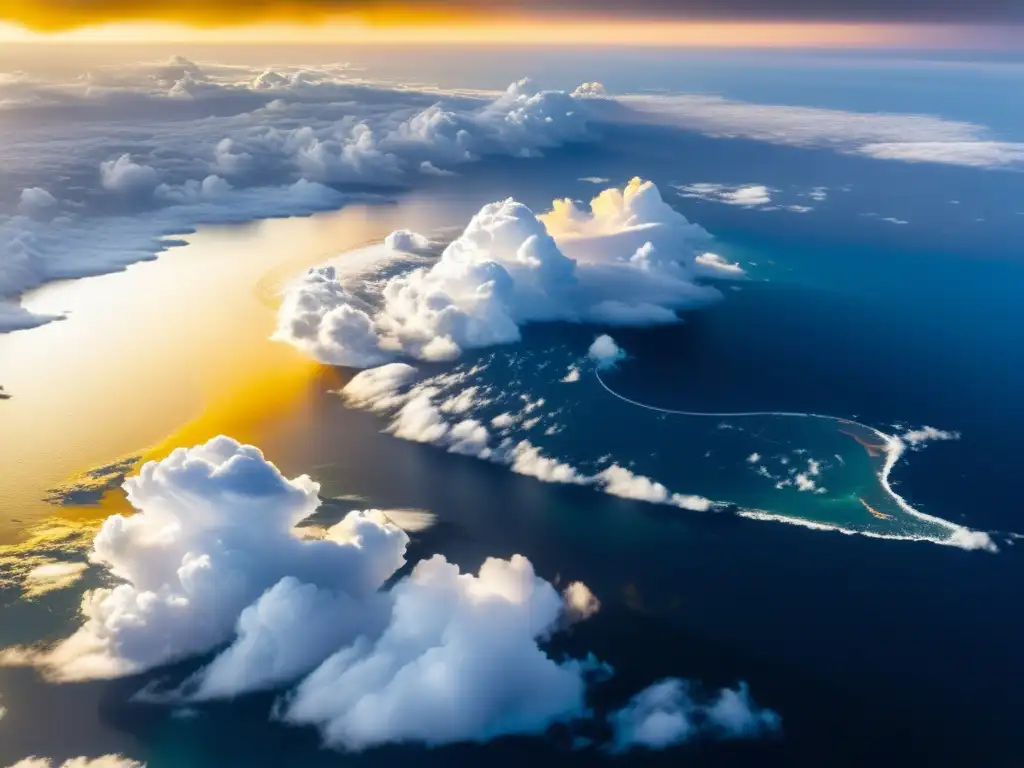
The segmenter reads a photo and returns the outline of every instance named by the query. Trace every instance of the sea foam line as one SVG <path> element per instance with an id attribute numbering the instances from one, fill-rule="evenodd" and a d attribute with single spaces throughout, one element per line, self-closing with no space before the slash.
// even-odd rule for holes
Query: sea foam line
<path id="1" fill-rule="evenodd" d="M 902 511 L 913 517 L 945 528 L 951 533 L 947 539 L 899 534 L 886 534 L 848 529 L 841 526 L 750 509 L 741 509 L 739 514 L 750 519 L 769 520 L 799 525 L 813 529 L 838 531 L 847 534 L 859 534 L 877 538 L 924 541 L 967 549 L 982 549 L 996 553 L 998 549 L 988 533 L 973 530 L 947 520 L 921 512 L 916 509 L 892 488 L 889 479 L 891 472 L 905 452 L 907 446 L 898 436 L 886 434 L 874 427 L 846 418 L 823 414 L 799 412 L 765 411 L 731 412 L 701 412 L 662 408 L 631 399 L 612 389 L 601 376 L 599 369 L 595 367 L 594 372 L 601 387 L 612 396 L 631 405 L 662 414 L 697 417 L 732 418 L 757 417 L 786 417 L 820 419 L 866 429 L 881 439 L 884 445 L 878 447 L 885 452 L 885 461 L 877 476 L 882 487 Z"/>

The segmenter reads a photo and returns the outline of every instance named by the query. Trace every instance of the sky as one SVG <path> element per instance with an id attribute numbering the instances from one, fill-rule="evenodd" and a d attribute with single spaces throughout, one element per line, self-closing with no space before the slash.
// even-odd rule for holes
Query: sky
<path id="1" fill-rule="evenodd" d="M 74 41 L 343 42 L 377 43 L 412 42 L 653 45 L 783 47 L 890 47 L 995 48 L 1018 47 L 1024 22 L 1024 5 L 1013 0 L 953 0 L 941 3 L 919 0 L 642 0 L 625 3 L 602 0 L 570 0 L 554 3 L 547 0 L 431 0 L 415 3 L 404 0 L 254 0 L 241 4 L 227 0 L 159 0 L 143 3 L 132 0 L 6 0 L 0 4 L 0 42 Z"/>

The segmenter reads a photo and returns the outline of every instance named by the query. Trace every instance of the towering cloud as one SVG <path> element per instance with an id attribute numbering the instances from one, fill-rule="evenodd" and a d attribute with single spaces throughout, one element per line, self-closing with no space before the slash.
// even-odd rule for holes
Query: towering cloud
<path id="1" fill-rule="evenodd" d="M 710 241 L 707 233 L 667 205 L 653 184 L 635 179 L 622 190 L 609 189 L 594 198 L 588 211 L 567 200 L 556 201 L 551 212 L 540 217 L 514 199 L 483 206 L 458 238 L 447 246 L 436 263 L 389 279 L 374 305 L 357 297 L 328 267 L 312 270 L 290 290 L 282 306 L 276 338 L 291 342 L 324 362 L 355 367 L 371 366 L 400 355 L 435 361 L 455 359 L 462 350 L 518 341 L 522 323 L 550 320 L 587 321 L 618 325 L 643 325 L 677 322 L 675 310 L 703 305 L 721 297 L 717 289 L 699 283 L 701 277 L 741 277 L 742 270 L 719 260 L 701 259 L 700 247 Z M 410 242 L 409 232 L 393 235 L 392 244 Z"/>
<path id="2" fill-rule="evenodd" d="M 273 613 L 275 603 L 286 591 L 301 592 L 296 583 L 280 581 L 288 576 L 328 595 L 339 604 L 369 600 L 403 562 L 408 536 L 376 512 L 354 513 L 328 530 L 323 540 L 302 540 L 292 532 L 295 525 L 312 514 L 319 504 L 317 484 L 304 476 L 289 481 L 255 448 L 222 436 L 192 449 L 178 449 L 161 462 L 150 462 L 124 484 L 129 500 L 139 512 L 131 517 L 108 517 L 95 538 L 92 558 L 123 583 L 87 593 L 81 607 L 85 623 L 73 635 L 34 659 L 60 680 L 118 676 L 146 669 L 212 649 L 233 637 L 241 614 L 239 644 L 258 633 L 262 619 Z M 293 658 L 270 658 L 251 653 L 245 663 L 261 676 L 262 684 L 303 665 Z M 230 656 L 213 671 L 211 687 L 233 674 Z M 300 600 L 286 611 L 302 612 Z M 242 614 L 259 599 L 254 611 Z"/>

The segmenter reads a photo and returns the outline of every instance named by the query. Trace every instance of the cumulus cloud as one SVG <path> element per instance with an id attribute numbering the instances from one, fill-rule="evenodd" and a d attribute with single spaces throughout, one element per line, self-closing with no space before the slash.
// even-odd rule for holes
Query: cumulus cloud
<path id="1" fill-rule="evenodd" d="M 476 410 L 491 402 L 481 396 L 479 385 L 464 386 L 468 376 L 463 372 L 444 374 L 416 382 L 416 370 L 401 363 L 361 372 L 339 393 L 350 405 L 386 415 L 390 419 L 386 431 L 399 438 L 434 445 L 454 452 L 503 465 L 516 473 L 545 482 L 589 486 L 615 496 L 696 511 L 707 511 L 716 505 L 705 497 L 670 492 L 663 484 L 614 463 L 594 475 L 588 475 L 566 462 L 545 454 L 541 447 L 520 436 L 540 422 L 540 417 L 526 418 L 546 405 L 543 398 L 533 400 L 521 395 L 524 405 L 519 412 L 504 411 L 490 418 L 488 424 L 503 436 L 496 446 L 492 444 L 490 431 L 479 419 Z M 560 429 L 546 429 L 544 435 L 557 434 Z M 510 434 L 515 428 L 520 431 L 519 439 Z M 449 415 L 460 417 L 458 421 L 447 419 Z"/>
<path id="2" fill-rule="evenodd" d="M 613 713 L 609 719 L 614 734 L 611 749 L 619 753 L 636 748 L 659 750 L 700 737 L 723 738 L 750 738 L 777 731 L 781 725 L 781 718 L 770 710 L 758 708 L 751 699 L 746 684 L 741 682 L 736 689 L 723 688 L 712 699 L 703 701 L 697 699 L 690 682 L 676 678 L 670 678 L 654 684 L 637 694 L 626 707 Z"/>
<path id="3" fill-rule="evenodd" d="M 94 541 L 91 559 L 123 583 L 87 593 L 80 608 L 85 623 L 70 637 L 51 647 L 29 658 L 59 679 L 84 679 L 129 674 L 209 650 L 231 639 L 241 615 L 240 643 L 259 629 L 259 612 L 242 615 L 244 610 L 288 575 L 333 595 L 340 601 L 368 599 L 403 562 L 407 535 L 375 513 L 353 513 L 326 532 L 323 540 L 303 540 L 294 535 L 293 527 L 316 511 L 318 485 L 304 476 L 289 481 L 254 448 L 222 436 L 192 449 L 178 449 L 161 462 L 150 462 L 124 484 L 129 502 L 139 511 L 131 517 L 113 516 L 105 521 Z M 265 658 L 260 666 L 266 676 L 295 662 Z M 263 595 L 267 612 L 287 585 Z"/>
<path id="4" fill-rule="evenodd" d="M 397 230 L 389 235 L 385 240 L 385 246 L 390 250 L 412 254 L 422 253 L 430 248 L 431 244 L 430 240 L 423 236 L 407 230 Z"/>
<path id="5" fill-rule="evenodd" d="M 595 339 L 588 349 L 588 356 L 596 365 L 599 369 L 613 367 L 616 363 L 625 358 L 626 354 L 618 345 L 610 335 L 602 334 Z"/>
<path id="6" fill-rule="evenodd" d="M 556 201 L 551 212 L 540 217 L 513 199 L 484 206 L 431 267 L 422 267 L 388 279 L 374 305 L 357 296 L 327 267 L 312 270 L 288 292 L 280 312 L 276 338 L 291 342 L 324 362 L 359 367 L 377 365 L 400 354 L 432 361 L 452 360 L 464 350 L 518 341 L 522 323 L 557 320 L 605 322 L 623 326 L 677 322 L 676 309 L 701 306 L 722 298 L 718 289 L 698 283 L 700 277 L 741 277 L 741 269 L 697 250 L 710 236 L 665 203 L 653 184 L 635 179 L 624 190 L 610 189 L 595 197 L 588 212 L 565 200 Z M 393 242 L 412 243 L 418 250 L 424 243 L 409 233 L 395 234 Z"/>
<path id="7" fill-rule="evenodd" d="M 23 759 L 13 764 L 10 768 L 145 768 L 145 764 L 114 754 L 110 754 L 96 758 L 77 757 L 58 763 L 48 758 L 32 757 Z"/>
<path id="8" fill-rule="evenodd" d="M 6 662 L 33 662 L 64 680 L 125 675 L 226 646 L 211 662 L 170 693 L 146 692 L 154 700 L 230 698 L 252 690 L 274 689 L 306 677 L 279 711 L 286 722 L 318 725 L 329 745 L 353 751 L 397 740 L 435 744 L 543 732 L 550 724 L 588 716 L 584 694 L 594 674 L 608 670 L 595 659 L 552 659 L 540 643 L 571 623 L 592 617 L 600 608 L 600 600 L 581 582 L 572 582 L 561 595 L 522 556 L 486 560 L 477 574 L 464 574 L 440 555 L 417 563 L 409 575 L 384 588 L 404 563 L 408 536 L 381 511 L 352 512 L 317 538 L 297 537 L 294 525 L 308 518 L 318 506 L 317 485 L 305 477 L 288 480 L 255 449 L 222 436 L 196 448 L 176 450 L 164 461 L 149 463 L 124 485 L 137 515 L 109 517 L 96 537 L 91 558 L 122 584 L 89 592 L 81 605 L 85 623 L 68 639 L 47 650 L 7 654 Z M 461 440 L 473 440 L 456 425 Z"/>
<path id="9" fill-rule="evenodd" d="M 160 174 L 150 166 L 134 162 L 129 154 L 125 153 L 113 160 L 104 161 L 100 166 L 101 183 L 103 188 L 109 191 L 125 194 L 144 195 L 153 193 L 160 181 Z"/>
<path id="10" fill-rule="evenodd" d="M 569 367 L 565 376 L 559 380 L 563 383 L 573 383 L 579 381 L 581 376 L 580 369 L 574 365 Z"/>
<path id="11" fill-rule="evenodd" d="M 594 660 L 555 662 L 537 644 L 557 627 L 567 608 L 561 596 L 545 581 L 536 576 L 529 561 L 519 555 L 506 560 L 487 559 L 477 575 L 463 574 L 439 555 L 422 562 L 389 592 L 393 601 L 391 623 L 379 637 L 340 650 L 299 685 L 282 716 L 289 723 L 318 725 L 327 745 L 355 751 L 387 742 L 412 741 L 435 745 L 458 741 L 484 741 L 500 735 L 543 733 L 552 723 L 580 718 L 586 714 L 585 693 L 588 673 L 596 667 Z M 573 592 L 573 611 L 578 609 L 581 590 Z"/>
<path id="12" fill-rule="evenodd" d="M 444 173 L 436 165 L 467 162 L 489 155 L 535 156 L 548 147 L 588 138 L 586 99 L 557 91 L 544 91 L 523 80 L 493 97 L 376 85 L 354 79 L 345 66 L 291 67 L 269 70 L 196 63 L 177 56 L 169 62 L 97 69 L 73 81 L 40 81 L 21 75 L 0 79 L 0 107 L 8 116 L 0 156 L 8 188 L 24 189 L 20 199 L 0 198 L 0 258 L 6 266 L 0 277 L 0 300 L 9 300 L 45 281 L 107 272 L 163 251 L 162 236 L 192 231 L 199 223 L 225 223 L 267 216 L 308 214 L 350 200 L 326 185 L 371 186 L 402 183 L 425 172 Z M 52 320 L 26 317 L 13 306 L 2 306 L 0 330 L 11 330 Z M 316 185 L 325 194 L 300 196 L 291 193 L 295 184 Z M 33 127 L 42 119 L 53 128 L 43 137 Z M 290 205 L 273 205 L 273 199 L 290 196 Z M 47 227 L 35 226 L 32 219 L 46 220 Z"/>
<path id="13" fill-rule="evenodd" d="M 46 216 L 58 205 L 56 198 L 45 189 L 38 187 L 30 187 L 22 190 L 18 206 L 18 213 L 31 217 Z"/>
<path id="14" fill-rule="evenodd" d="M 659 504 L 667 504 L 695 511 L 707 511 L 713 506 L 709 499 L 697 496 L 670 493 L 665 486 L 647 477 L 633 473 L 632 471 L 617 464 L 612 464 L 592 478 L 606 493 L 624 498 L 639 500 Z"/>
<path id="15" fill-rule="evenodd" d="M 402 363 L 392 363 L 361 371 L 352 378 L 340 392 L 349 405 L 372 410 L 386 410 L 399 405 L 404 401 L 404 396 L 399 391 L 418 377 L 418 371 L 415 367 Z"/>
<path id="16" fill-rule="evenodd" d="M 927 425 L 918 429 L 912 430 L 908 430 L 899 436 L 902 441 L 908 444 L 912 447 L 919 447 L 931 441 L 947 441 L 960 439 L 960 432 L 941 430 Z"/>

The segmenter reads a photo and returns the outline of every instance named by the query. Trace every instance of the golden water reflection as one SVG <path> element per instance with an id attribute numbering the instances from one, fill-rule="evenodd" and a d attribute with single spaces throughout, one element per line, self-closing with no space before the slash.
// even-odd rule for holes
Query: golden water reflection
<path id="1" fill-rule="evenodd" d="M 409 198 L 396 205 L 353 205 L 336 212 L 303 218 L 262 221 L 240 226 L 207 227 L 188 238 L 188 244 L 117 274 L 48 285 L 26 298 L 25 305 L 35 312 L 68 312 L 68 319 L 33 330 L 0 336 L 0 383 L 11 397 L 0 404 L 0 542 L 12 542 L 43 518 L 55 514 L 84 521 L 108 515 L 119 494 L 101 507 L 57 508 L 43 500 L 49 490 L 88 470 L 128 456 L 157 457 L 180 445 L 190 445 L 224 431 L 246 441 L 258 441 L 263 416 L 278 415 L 312 390 L 321 391 L 333 372 L 311 362 L 288 346 L 268 341 L 274 325 L 273 299 L 282 282 L 335 254 L 381 238 L 399 226 L 425 230 L 458 222 L 443 202 Z"/>

